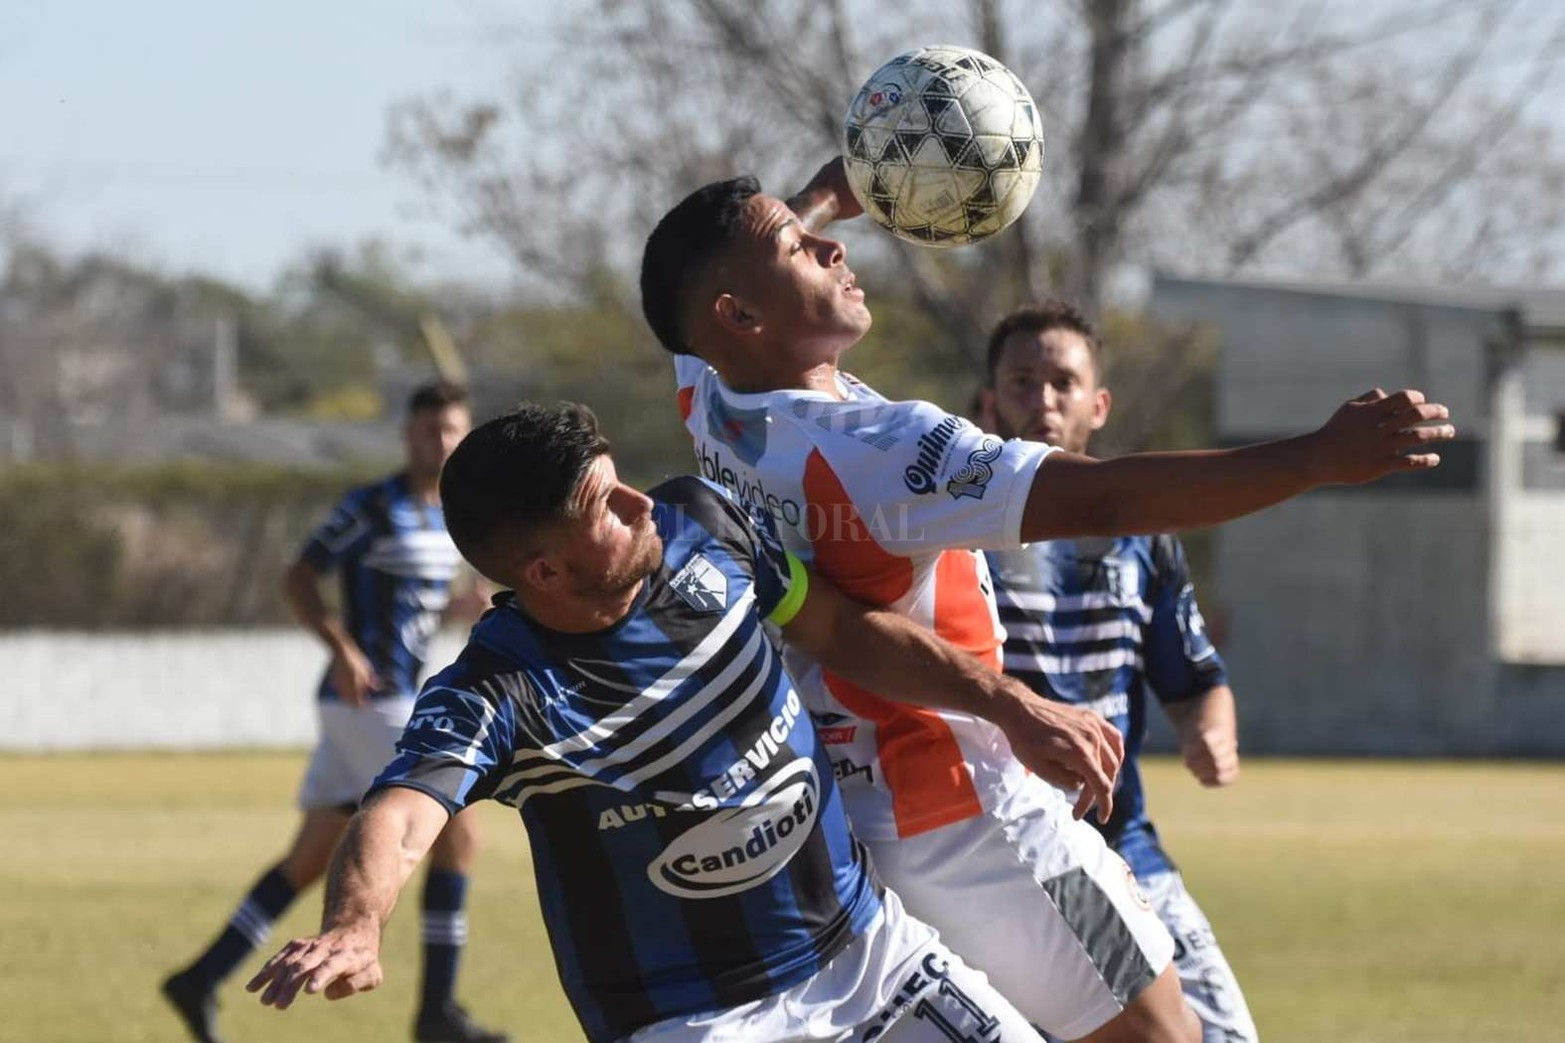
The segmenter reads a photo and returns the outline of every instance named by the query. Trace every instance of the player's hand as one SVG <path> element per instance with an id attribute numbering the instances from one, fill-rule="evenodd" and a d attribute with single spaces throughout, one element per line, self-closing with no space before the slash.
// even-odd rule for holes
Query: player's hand
<path id="1" fill-rule="evenodd" d="M 1454 425 L 1439 422 L 1448 419 L 1449 411 L 1444 405 L 1428 402 L 1418 390 L 1405 390 L 1389 395 L 1377 388 L 1345 403 L 1320 430 L 1307 437 L 1310 469 L 1321 484 L 1362 484 L 1397 472 L 1431 469 L 1441 462 L 1437 453 L 1426 451 L 1456 437 Z"/>
<path id="2" fill-rule="evenodd" d="M 344 645 L 334 652 L 329 671 L 329 675 L 334 689 L 349 706 L 358 707 L 366 705 L 372 693 L 381 689 L 383 682 L 368 659 L 360 649 L 352 645 Z"/>
<path id="3" fill-rule="evenodd" d="M 379 960 L 379 932 L 372 924 L 357 924 L 330 930 L 314 937 L 292 940 L 269 960 L 246 985 L 247 992 L 260 992 L 260 1003 L 282 1009 L 289 1007 L 301 990 L 307 994 L 324 993 L 327 999 L 335 1000 L 380 987 L 384 977 Z"/>
<path id="4" fill-rule="evenodd" d="M 1123 738 L 1114 726 L 1093 711 L 1045 699 L 1016 682 L 1027 694 L 1015 700 L 1005 718 L 994 722 L 1002 728 L 1018 760 L 1031 771 L 1061 789 L 1081 792 L 1074 809 L 1074 818 L 1081 819 L 1097 806 L 1099 822 L 1107 822 L 1112 812 L 1114 790 L 1124 753 Z"/>
<path id="5" fill-rule="evenodd" d="M 1185 738 L 1181 743 L 1181 753 L 1186 767 L 1203 786 L 1214 788 L 1228 785 L 1238 780 L 1240 769 L 1237 736 L 1232 728 L 1210 726 Z"/>
<path id="6" fill-rule="evenodd" d="M 788 200 L 788 204 L 810 232 L 818 232 L 830 222 L 855 218 L 863 214 L 863 208 L 848 182 L 843 158 L 838 156 L 821 167 L 802 190 Z"/>

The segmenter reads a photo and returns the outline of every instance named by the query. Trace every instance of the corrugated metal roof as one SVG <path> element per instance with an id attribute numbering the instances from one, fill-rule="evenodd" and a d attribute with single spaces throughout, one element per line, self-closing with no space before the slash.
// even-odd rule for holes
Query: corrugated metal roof
<path id="1" fill-rule="evenodd" d="M 1372 280 L 1348 281 L 1273 280 L 1261 278 L 1204 278 L 1186 277 L 1163 271 L 1154 271 L 1154 293 L 1157 284 L 1244 288 L 1278 292 L 1341 297 L 1515 313 L 1525 328 L 1542 332 L 1565 331 L 1565 287 L 1521 287 L 1420 284 Z"/>

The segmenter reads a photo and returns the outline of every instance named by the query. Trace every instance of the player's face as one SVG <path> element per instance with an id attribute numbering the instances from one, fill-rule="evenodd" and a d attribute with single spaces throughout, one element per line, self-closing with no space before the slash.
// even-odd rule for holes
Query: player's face
<path id="1" fill-rule="evenodd" d="M 846 262 L 847 248 L 839 241 L 810 233 L 784 202 L 770 196 L 756 195 L 746 205 L 744 237 L 736 248 L 736 262 L 727 266 L 725 291 L 733 299 L 731 321 L 753 323 L 766 347 L 830 361 L 861 338 L 872 322 L 863 294 Z"/>
<path id="2" fill-rule="evenodd" d="M 405 429 L 406 451 L 409 469 L 421 475 L 438 475 L 444 464 L 471 428 L 471 414 L 466 406 L 452 405 L 437 409 L 423 409 L 415 411 L 408 419 Z"/>
<path id="3" fill-rule="evenodd" d="M 664 548 L 651 517 L 652 500 L 639 491 L 620 482 L 610 456 L 600 454 L 579 483 L 572 504 L 573 517 L 568 524 L 568 535 L 559 552 L 559 564 L 570 582 L 570 595 L 588 600 L 624 594 L 660 566 Z"/>
<path id="4" fill-rule="evenodd" d="M 1108 391 L 1098 385 L 1095 363 L 1089 344 L 1081 335 L 1069 330 L 1055 329 L 1040 333 L 1018 331 L 1004 341 L 997 361 L 992 391 L 987 392 L 996 433 L 1005 438 L 1020 438 L 1045 442 L 1075 453 L 1085 452 L 1092 433 L 1102 427 L 1108 416 L 1110 400 Z"/>

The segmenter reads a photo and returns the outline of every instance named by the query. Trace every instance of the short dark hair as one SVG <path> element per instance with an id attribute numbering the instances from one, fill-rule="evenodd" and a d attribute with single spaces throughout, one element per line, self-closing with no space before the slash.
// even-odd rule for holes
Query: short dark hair
<path id="1" fill-rule="evenodd" d="M 991 331 L 987 345 L 985 387 L 992 387 L 1001 353 L 1006 340 L 1016 333 L 1027 333 L 1038 335 L 1054 330 L 1065 330 L 1079 335 L 1087 342 L 1095 368 L 1100 354 L 1100 341 L 1096 329 L 1084 313 L 1068 302 L 1058 299 L 1018 309 L 1003 317 Z"/>
<path id="2" fill-rule="evenodd" d="M 598 430 L 596 417 L 589 408 L 567 402 L 550 407 L 526 403 L 475 428 L 462 441 L 444 465 L 439 483 L 446 526 L 460 553 L 490 579 L 504 583 L 504 579 L 491 573 L 503 540 L 529 541 L 539 527 L 570 516 L 571 497 L 594 460 L 609 451 L 609 442 Z"/>
<path id="3" fill-rule="evenodd" d="M 760 182 L 754 176 L 742 176 L 705 185 L 683 199 L 661 219 L 645 244 L 640 277 L 642 312 L 659 342 L 672 354 L 692 354 L 684 318 L 693 281 L 720 251 L 738 239 L 746 203 L 761 192 Z"/>
<path id="4" fill-rule="evenodd" d="M 409 397 L 407 405 L 407 415 L 411 416 L 422 411 L 438 411 L 455 406 L 470 406 L 470 394 L 464 386 L 448 381 L 440 381 L 422 385 L 416 388 Z"/>

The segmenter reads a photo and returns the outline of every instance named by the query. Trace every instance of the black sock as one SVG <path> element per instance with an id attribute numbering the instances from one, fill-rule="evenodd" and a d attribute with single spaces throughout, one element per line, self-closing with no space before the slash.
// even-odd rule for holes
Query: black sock
<path id="1" fill-rule="evenodd" d="M 427 873 L 422 899 L 423 977 L 421 1011 L 433 1012 L 452 1002 L 460 956 L 467 939 L 467 925 L 464 907 L 467 877 L 464 873 L 432 868 Z"/>
<path id="2" fill-rule="evenodd" d="M 296 891 L 275 865 L 259 879 L 236 910 L 224 930 L 190 968 L 214 988 L 233 972 L 252 952 L 266 941 L 275 920 L 285 912 L 296 896 Z"/>

